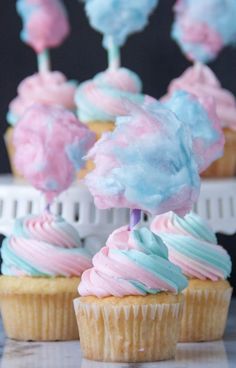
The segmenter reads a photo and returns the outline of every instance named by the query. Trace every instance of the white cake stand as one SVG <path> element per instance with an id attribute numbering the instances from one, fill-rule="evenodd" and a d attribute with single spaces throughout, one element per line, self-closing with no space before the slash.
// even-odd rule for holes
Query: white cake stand
<path id="1" fill-rule="evenodd" d="M 129 213 L 127 209 L 98 210 L 93 203 L 93 199 L 86 187 L 82 184 L 74 183 L 74 185 L 60 196 L 51 210 L 55 213 L 61 215 L 69 222 L 76 226 L 82 238 L 99 238 L 103 241 L 115 229 L 123 225 L 128 223 Z M 207 220 L 215 231 L 230 234 L 236 232 L 236 179 L 227 179 L 223 180 L 204 180 L 202 183 L 201 194 L 198 202 L 195 206 L 194 211 Z M 11 234 L 12 227 L 16 218 L 25 216 L 31 214 L 37 214 L 41 212 L 45 205 L 42 195 L 28 184 L 9 175 L 0 175 L 0 233 L 7 235 Z M 147 224 L 151 219 L 145 216 L 141 220 Z"/>

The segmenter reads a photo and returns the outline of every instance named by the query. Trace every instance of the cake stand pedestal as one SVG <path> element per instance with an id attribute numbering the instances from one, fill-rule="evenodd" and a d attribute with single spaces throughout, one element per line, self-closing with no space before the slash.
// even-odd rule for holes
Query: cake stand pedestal
<path id="1" fill-rule="evenodd" d="M 52 207 L 52 212 L 63 217 L 77 228 L 82 238 L 100 238 L 103 242 L 109 234 L 115 229 L 129 222 L 129 210 L 125 209 L 98 210 L 93 203 L 93 199 L 86 187 L 82 184 L 76 182 L 65 192 L 61 194 L 56 202 Z M 223 180 L 203 180 L 199 199 L 194 208 L 194 211 L 204 218 L 211 225 L 215 232 L 221 232 L 227 234 L 233 234 L 236 230 L 236 179 L 225 179 Z M 45 205 L 43 197 L 39 192 L 23 181 L 15 178 L 10 175 L 0 175 L 0 233 L 7 235 L 11 234 L 12 227 L 16 218 L 39 213 L 44 209 Z M 142 221 L 146 225 L 150 222 L 151 218 L 144 215 Z"/>

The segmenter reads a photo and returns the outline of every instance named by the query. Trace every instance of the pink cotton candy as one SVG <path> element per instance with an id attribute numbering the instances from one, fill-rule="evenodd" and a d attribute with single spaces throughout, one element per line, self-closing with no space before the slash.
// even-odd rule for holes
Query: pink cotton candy
<path id="1" fill-rule="evenodd" d="M 59 46 L 69 33 L 70 29 L 66 10 L 61 0 L 17 0 L 17 10 L 23 21 L 23 28 L 21 35 L 22 40 L 31 46 L 38 54 L 48 48 Z"/>
<path id="2" fill-rule="evenodd" d="M 61 192 L 69 187 L 74 177 L 75 169 L 80 169 L 83 165 L 83 157 L 94 142 L 96 137 L 82 124 L 77 119 L 74 114 L 60 107 L 54 107 L 37 104 L 28 109 L 17 125 L 14 132 L 15 158 L 15 164 L 20 173 L 34 186 L 45 194 L 46 198 L 49 203 Z"/>

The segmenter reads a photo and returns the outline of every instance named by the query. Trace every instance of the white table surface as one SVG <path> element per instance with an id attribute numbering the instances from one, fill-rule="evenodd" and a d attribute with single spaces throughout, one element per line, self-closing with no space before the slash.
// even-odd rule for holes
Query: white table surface
<path id="1" fill-rule="evenodd" d="M 230 312 L 225 335 L 224 340 L 215 342 L 201 343 L 178 344 L 176 358 L 175 360 L 170 361 L 140 364 L 134 363 L 130 364 L 122 363 L 105 363 L 89 361 L 82 358 L 79 343 L 78 341 L 68 342 L 54 342 L 50 343 L 28 342 L 19 342 L 5 338 L 2 325 L 0 329 L 0 353 L 1 357 L 0 364 L 0 368 L 127 368 L 194 368 L 198 367 L 207 368 L 236 368 L 236 299 L 234 299 L 231 304 Z"/>

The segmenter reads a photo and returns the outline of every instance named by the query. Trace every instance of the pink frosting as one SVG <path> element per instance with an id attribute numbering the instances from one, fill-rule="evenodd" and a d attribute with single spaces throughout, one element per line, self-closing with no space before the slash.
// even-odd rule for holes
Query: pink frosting
<path id="1" fill-rule="evenodd" d="M 19 85 L 17 90 L 18 96 L 14 99 L 12 101 L 9 106 L 9 110 L 10 114 L 14 116 L 14 120 L 18 120 L 31 105 L 35 103 L 41 103 L 49 105 L 58 105 L 66 108 L 70 110 L 74 110 L 75 108 L 74 97 L 76 89 L 76 84 L 67 81 L 66 77 L 60 72 L 55 71 L 53 72 L 37 73 L 24 79 Z"/>
<path id="2" fill-rule="evenodd" d="M 74 178 L 75 171 L 84 166 L 83 158 L 95 140 L 95 135 L 85 126 L 78 121 L 74 114 L 60 107 L 55 107 L 43 105 L 34 105 L 28 109 L 14 130 L 15 160 L 16 167 L 30 183 L 45 194 L 46 198 L 49 203 L 61 192 L 69 187 Z"/>
<path id="3" fill-rule="evenodd" d="M 66 12 L 61 0 L 25 0 L 26 12 L 22 14 L 24 22 L 24 26 L 23 39 L 38 53 L 42 52 L 44 49 L 59 46 L 69 33 L 70 29 L 68 20 Z"/>
<path id="4" fill-rule="evenodd" d="M 219 81 L 213 72 L 208 66 L 199 63 L 191 67 L 189 67 L 180 77 L 173 80 L 169 85 L 168 89 L 168 93 L 161 99 L 164 101 L 171 97 L 173 93 L 177 90 L 184 90 L 195 95 L 200 98 L 213 97 L 215 101 L 217 114 L 223 127 L 227 127 L 236 130 L 236 99 L 230 91 L 223 89 Z"/>

